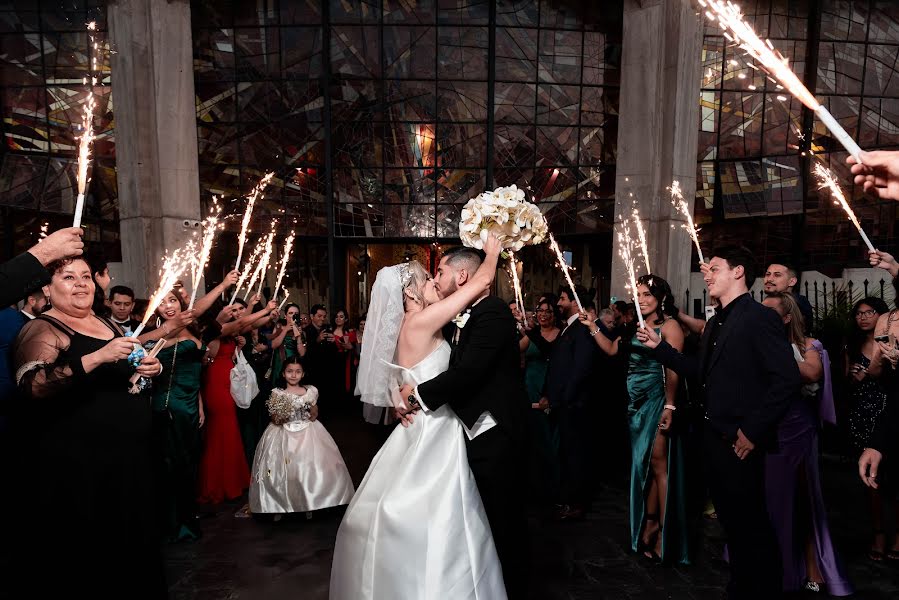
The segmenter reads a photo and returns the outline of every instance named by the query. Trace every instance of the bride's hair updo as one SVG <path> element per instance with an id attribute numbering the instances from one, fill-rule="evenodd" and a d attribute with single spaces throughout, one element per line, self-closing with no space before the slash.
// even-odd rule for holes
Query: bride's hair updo
<path id="1" fill-rule="evenodd" d="M 415 260 L 411 260 L 404 265 L 408 270 L 408 275 L 403 278 L 405 298 L 413 301 L 419 304 L 423 307 L 427 307 L 428 303 L 423 294 L 424 287 L 430 276 L 421 264 Z"/>

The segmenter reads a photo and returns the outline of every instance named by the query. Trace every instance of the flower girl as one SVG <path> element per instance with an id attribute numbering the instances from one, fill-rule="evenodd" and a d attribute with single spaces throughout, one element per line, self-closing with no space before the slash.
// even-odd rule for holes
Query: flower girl
<path id="1" fill-rule="evenodd" d="M 265 431 L 255 453 L 250 491 L 250 506 L 252 513 L 281 513 L 304 512 L 348 504 L 354 493 L 354 488 L 340 451 L 323 425 L 317 421 L 318 408 L 316 404 L 319 393 L 315 387 L 299 385 L 304 373 L 299 357 L 289 357 L 283 365 L 283 376 L 286 383 L 285 389 L 274 389 L 267 403 L 272 422 Z"/>

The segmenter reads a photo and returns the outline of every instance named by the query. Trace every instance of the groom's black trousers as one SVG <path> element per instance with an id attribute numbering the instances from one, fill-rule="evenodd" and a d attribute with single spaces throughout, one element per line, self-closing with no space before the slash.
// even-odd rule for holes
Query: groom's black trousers
<path id="1" fill-rule="evenodd" d="M 510 600 L 526 598 L 528 558 L 527 522 L 524 500 L 524 484 L 527 480 L 524 441 L 524 435 L 511 435 L 509 431 L 497 426 L 467 442 L 468 460 L 482 499 L 502 568 L 507 594 Z"/>

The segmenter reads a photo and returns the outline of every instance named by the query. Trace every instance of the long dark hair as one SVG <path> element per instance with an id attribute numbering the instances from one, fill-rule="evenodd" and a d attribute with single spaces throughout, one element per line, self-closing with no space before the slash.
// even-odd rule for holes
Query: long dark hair
<path id="1" fill-rule="evenodd" d="M 675 318 L 678 313 L 670 286 L 667 281 L 660 277 L 652 274 L 648 274 L 640 277 L 637 281 L 637 285 L 646 285 L 651 295 L 659 302 L 655 312 L 656 318 L 653 324 L 657 325 L 663 323 L 666 316 Z M 636 310 L 640 311 L 639 306 L 635 306 Z"/>
<path id="2" fill-rule="evenodd" d="M 177 288 L 172 288 L 163 298 L 163 299 L 170 294 L 174 296 L 179 303 L 180 311 L 184 312 L 188 310 L 188 305 L 180 293 Z M 196 320 L 185 328 L 187 331 L 200 340 L 201 332 L 199 326 Z M 156 315 L 161 318 L 159 311 L 161 304 L 156 308 Z"/>
<path id="3" fill-rule="evenodd" d="M 855 316 L 861 305 L 866 304 L 876 311 L 878 315 L 889 313 L 889 307 L 883 299 L 876 297 L 866 297 L 856 302 L 853 307 L 849 315 L 849 334 L 847 342 L 847 349 L 850 351 L 860 352 L 862 346 L 865 340 L 867 334 L 862 331 L 859 327 Z"/>

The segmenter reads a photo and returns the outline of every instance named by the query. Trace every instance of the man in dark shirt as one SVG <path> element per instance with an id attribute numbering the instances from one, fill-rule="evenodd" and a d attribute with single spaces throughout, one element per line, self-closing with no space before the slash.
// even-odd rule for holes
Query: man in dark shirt
<path id="1" fill-rule="evenodd" d="M 685 377 L 695 377 L 705 401 L 706 425 L 703 437 L 706 476 L 719 519 L 728 537 L 731 574 L 727 597 L 732 600 L 781 598 L 782 566 L 778 544 L 767 512 L 764 481 L 765 449 L 775 442 L 777 425 L 792 401 L 798 398 L 800 381 L 798 368 L 778 314 L 749 297 L 748 283 L 754 281 L 753 255 L 744 248 L 731 247 L 717 250 L 703 275 L 711 296 L 718 298 L 720 308 L 706 326 L 701 341 L 698 359 L 681 355 L 650 329 L 640 329 L 636 335 L 647 347 L 656 348 L 657 360 Z"/>
<path id="2" fill-rule="evenodd" d="M 788 293 L 793 295 L 803 316 L 805 333 L 808 333 L 812 328 L 814 316 L 812 306 L 806 297 L 798 293 L 799 273 L 794 267 L 784 263 L 772 263 L 767 268 L 764 279 L 764 289 L 766 296 L 777 292 Z"/>

